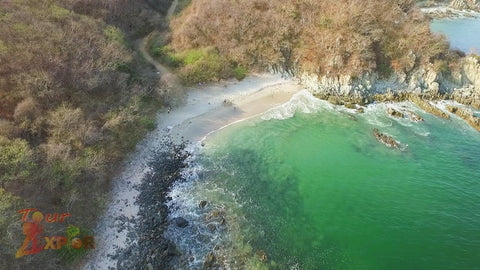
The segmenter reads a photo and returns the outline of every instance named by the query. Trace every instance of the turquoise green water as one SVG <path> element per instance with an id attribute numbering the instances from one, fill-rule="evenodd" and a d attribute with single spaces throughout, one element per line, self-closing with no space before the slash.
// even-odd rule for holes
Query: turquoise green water
<path id="1" fill-rule="evenodd" d="M 234 242 L 248 243 L 250 255 L 264 249 L 270 261 L 265 265 L 272 269 L 480 269 L 480 134 L 458 119 L 442 120 L 427 114 L 410 105 L 405 104 L 426 118 L 426 122 L 418 123 L 392 119 L 385 114 L 386 105 L 377 105 L 369 108 L 366 114 L 360 115 L 323 108 L 312 114 L 296 113 L 292 118 L 266 121 L 258 119 L 224 129 L 208 140 L 206 149 L 199 162 L 204 171 L 188 195 L 196 202 L 196 198 L 208 199 L 211 205 L 221 205 L 226 213 L 230 228 L 225 233 L 234 235 Z M 373 127 L 391 135 L 404 144 L 404 150 L 393 150 L 377 142 L 372 134 Z"/>

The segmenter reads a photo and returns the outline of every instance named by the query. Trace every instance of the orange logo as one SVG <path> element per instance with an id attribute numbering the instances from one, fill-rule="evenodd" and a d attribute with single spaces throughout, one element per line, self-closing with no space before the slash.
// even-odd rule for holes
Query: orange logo
<path id="1" fill-rule="evenodd" d="M 34 208 L 29 208 L 18 211 L 18 213 L 22 214 L 23 230 L 25 237 L 22 245 L 16 253 L 15 257 L 18 258 L 25 256 L 25 255 L 36 254 L 44 250 L 52 249 L 53 250 L 60 250 L 65 244 L 69 248 L 79 249 L 83 247 L 85 249 L 94 249 L 94 236 L 84 236 L 82 240 L 78 236 L 80 233 L 80 229 L 72 225 L 69 225 L 66 230 L 67 236 L 61 236 L 43 237 L 43 227 L 42 222 L 44 218 L 47 223 L 54 223 L 58 222 L 62 223 L 67 218 L 72 216 L 68 213 L 61 213 L 47 214 L 46 218 L 43 213 Z M 30 212 L 33 212 L 30 219 L 29 217 Z"/>

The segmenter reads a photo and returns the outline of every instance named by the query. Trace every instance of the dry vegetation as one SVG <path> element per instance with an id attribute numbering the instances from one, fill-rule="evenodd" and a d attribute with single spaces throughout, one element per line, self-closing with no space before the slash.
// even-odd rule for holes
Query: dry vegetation
<path id="1" fill-rule="evenodd" d="M 233 64 L 247 67 L 268 68 L 279 64 L 283 69 L 330 75 L 345 74 L 358 75 L 365 72 L 376 71 L 383 75 L 389 75 L 393 70 L 408 72 L 414 68 L 423 64 L 452 58 L 448 51 L 448 45 L 442 37 L 434 36 L 430 33 L 428 21 L 415 6 L 415 0 L 333 0 L 318 1 L 312 0 L 280 0 L 276 1 L 262 0 L 239 1 L 233 0 L 193 0 L 190 6 L 178 17 L 171 22 L 172 36 L 171 45 L 175 51 L 181 52 L 208 47 L 215 47 L 220 54 Z"/>
<path id="2" fill-rule="evenodd" d="M 0 252 L 0 269 L 31 269 L 35 264 L 58 269 L 68 267 L 64 261 L 59 261 L 54 252 L 46 252 L 14 261 L 14 254 L 23 240 L 19 215 L 15 212 L 22 206 L 34 207 L 46 212 L 72 212 L 72 222 L 77 226 L 92 228 L 105 201 L 106 192 L 115 169 L 127 152 L 132 150 L 140 138 L 154 127 L 154 113 L 164 102 L 164 94 L 155 71 L 149 66 L 131 49 L 134 39 L 162 25 L 162 14 L 169 5 L 169 1 L 99 0 L 17 0 L 0 2 L 0 216 L 0 238 L 2 245 Z M 151 8 L 153 4 L 157 7 L 167 7 L 157 11 Z"/>

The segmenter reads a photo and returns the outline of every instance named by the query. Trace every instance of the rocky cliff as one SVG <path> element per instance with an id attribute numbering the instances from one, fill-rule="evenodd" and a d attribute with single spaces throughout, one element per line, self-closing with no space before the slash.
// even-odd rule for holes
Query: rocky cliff
<path id="1" fill-rule="evenodd" d="M 471 10 L 480 11 L 480 0 L 452 0 L 450 3 L 450 7 L 461 10 Z"/>
<path id="2" fill-rule="evenodd" d="M 468 56 L 459 61 L 460 68 L 453 72 L 447 76 L 442 73 L 437 71 L 433 64 L 415 69 L 407 73 L 402 72 L 398 72 L 386 79 L 381 77 L 376 73 L 367 73 L 359 77 L 353 77 L 348 75 L 332 77 L 324 76 L 319 77 L 305 73 L 300 76 L 300 80 L 303 85 L 317 97 L 328 100 L 335 100 L 336 104 L 351 103 L 356 103 L 360 105 L 374 101 L 396 100 L 397 101 L 408 98 L 411 94 L 429 99 L 453 99 L 463 104 L 470 105 L 475 108 L 480 108 L 480 65 L 478 56 Z"/>

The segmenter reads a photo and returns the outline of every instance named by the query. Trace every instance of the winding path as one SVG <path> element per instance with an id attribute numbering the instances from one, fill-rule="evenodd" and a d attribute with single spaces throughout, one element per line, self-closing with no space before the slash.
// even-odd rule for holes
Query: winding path
<path id="1" fill-rule="evenodd" d="M 116 269 L 117 263 L 117 250 L 133 244 L 126 236 L 130 233 L 134 233 L 134 221 L 138 216 L 139 206 L 135 203 L 140 191 L 134 187 L 141 183 L 143 178 L 149 171 L 148 162 L 153 156 L 154 151 L 162 146 L 162 139 L 168 135 L 173 137 L 185 135 L 187 139 L 198 141 L 213 131 L 239 120 L 258 114 L 289 100 L 292 95 L 300 90 L 298 85 L 294 81 L 284 80 L 280 75 L 262 74 L 264 75 L 249 76 L 240 82 L 232 81 L 213 84 L 189 89 L 182 106 L 177 107 L 168 112 L 160 112 L 157 116 L 156 129 L 147 135 L 145 139 L 137 145 L 136 150 L 127 157 L 121 173 L 111 181 L 113 186 L 110 192 L 108 205 L 95 230 L 96 250 L 85 259 L 84 270 L 97 270 Z M 160 78 L 164 81 L 169 88 L 183 92 L 183 88 L 178 77 L 166 67 L 156 61 L 147 51 L 148 38 L 142 38 L 135 43 L 137 50 L 142 53 L 146 61 L 153 65 L 160 74 Z M 171 16 L 179 1 L 175 0 L 172 4 L 167 16 Z M 224 100 L 229 100 L 233 102 L 234 106 L 226 106 Z"/>

